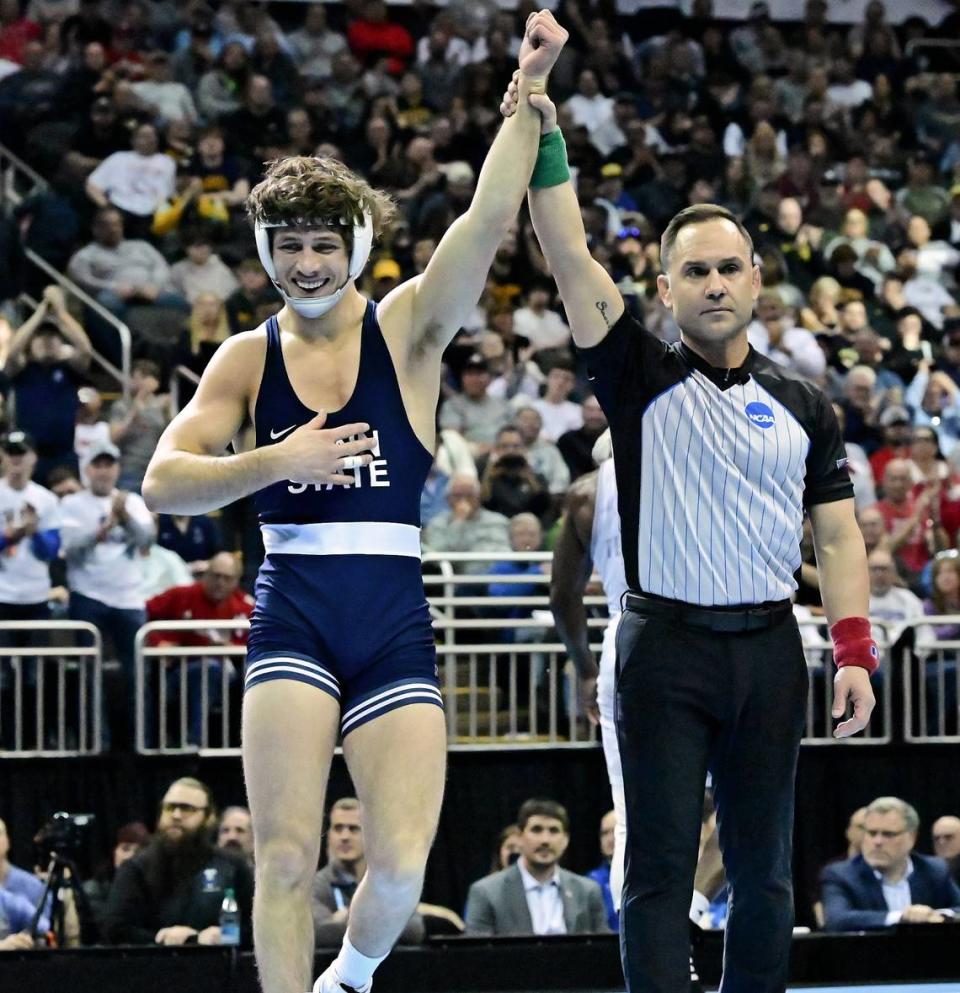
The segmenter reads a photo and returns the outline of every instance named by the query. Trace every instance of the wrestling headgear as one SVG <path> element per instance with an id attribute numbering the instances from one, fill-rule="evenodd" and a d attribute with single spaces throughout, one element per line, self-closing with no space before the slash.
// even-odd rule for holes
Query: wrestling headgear
<path id="1" fill-rule="evenodd" d="M 284 292 L 277 279 L 271 251 L 268 228 L 297 227 L 296 223 L 266 223 L 257 220 L 254 225 L 255 240 L 261 264 L 283 298 L 293 309 L 306 318 L 318 318 L 323 316 L 339 303 L 350 283 L 356 280 L 362 273 L 371 251 L 373 239 L 373 222 L 370 213 L 364 209 L 361 222 L 353 225 L 353 242 L 347 278 L 343 285 L 332 294 L 318 298 L 295 298 Z"/>

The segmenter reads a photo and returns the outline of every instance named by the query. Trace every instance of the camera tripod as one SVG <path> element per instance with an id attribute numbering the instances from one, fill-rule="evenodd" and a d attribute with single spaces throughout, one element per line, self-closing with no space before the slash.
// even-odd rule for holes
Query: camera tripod
<path id="1" fill-rule="evenodd" d="M 72 894 L 78 922 L 81 943 L 90 943 L 93 939 L 93 919 L 88 900 L 80 882 L 75 862 L 54 850 L 48 854 L 49 860 L 46 872 L 46 883 L 30 928 L 30 933 L 34 938 L 38 937 L 38 928 L 49 901 L 49 923 L 56 947 L 62 948 L 67 946 L 67 923 L 68 905 L 61 895 L 65 889 Z"/>

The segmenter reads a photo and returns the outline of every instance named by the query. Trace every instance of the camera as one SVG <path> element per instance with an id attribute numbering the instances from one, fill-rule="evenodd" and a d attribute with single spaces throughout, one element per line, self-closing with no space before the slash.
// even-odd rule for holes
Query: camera
<path id="1" fill-rule="evenodd" d="M 85 844 L 88 832 L 95 819 L 95 815 L 84 813 L 69 813 L 61 811 L 54 813 L 43 826 L 34 838 L 35 851 L 37 864 L 44 864 L 54 855 L 76 860 Z"/>

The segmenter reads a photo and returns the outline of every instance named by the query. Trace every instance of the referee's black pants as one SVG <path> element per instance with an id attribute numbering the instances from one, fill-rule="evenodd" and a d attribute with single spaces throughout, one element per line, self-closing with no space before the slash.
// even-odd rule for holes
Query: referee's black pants
<path id="1" fill-rule="evenodd" d="M 660 616 L 644 616 L 627 609 L 618 627 L 616 720 L 627 808 L 627 851 L 621 915 L 621 953 L 629 993 L 686 993 L 689 989 L 689 909 L 696 866 L 705 780 L 708 769 L 713 773 L 720 840 L 731 898 L 726 934 L 721 993 L 779 993 L 785 988 L 794 915 L 791 866 L 795 771 L 805 717 L 807 673 L 797 626 L 789 612 L 768 629 L 737 633 L 721 633 L 693 628 Z"/>

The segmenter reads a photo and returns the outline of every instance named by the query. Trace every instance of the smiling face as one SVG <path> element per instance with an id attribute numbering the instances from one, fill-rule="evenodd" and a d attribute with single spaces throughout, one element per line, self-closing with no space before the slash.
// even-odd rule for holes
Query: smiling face
<path id="1" fill-rule="evenodd" d="M 746 241 L 736 226 L 726 219 L 711 219 L 703 222 L 689 224 L 679 230 L 670 252 L 667 273 L 658 277 L 658 289 L 662 302 L 671 310 L 678 325 L 691 342 L 712 349 L 730 342 L 743 333 L 752 316 L 753 306 L 759 295 L 761 283 L 759 268 L 752 263 Z"/>
<path id="2" fill-rule="evenodd" d="M 277 281 L 286 294 L 295 298 L 316 299 L 331 295 L 346 282 L 349 262 L 346 245 L 341 235 L 327 228 L 279 228 L 273 236 L 272 255 Z"/>

